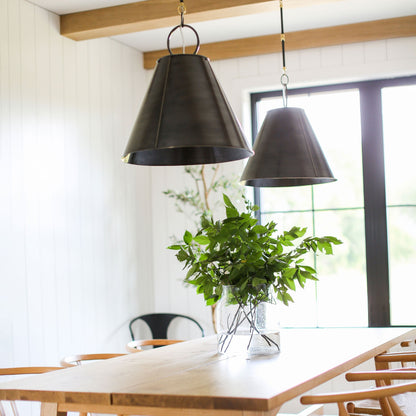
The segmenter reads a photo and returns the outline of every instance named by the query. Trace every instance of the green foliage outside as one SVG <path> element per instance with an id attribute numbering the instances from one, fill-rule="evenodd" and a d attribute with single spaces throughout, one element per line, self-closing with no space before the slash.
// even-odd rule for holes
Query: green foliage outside
<path id="1" fill-rule="evenodd" d="M 293 301 L 289 291 L 295 291 L 298 285 L 303 288 L 308 280 L 317 280 L 316 271 L 313 267 L 303 264 L 305 254 L 310 252 L 326 254 L 333 254 L 333 245 L 341 244 L 340 240 L 332 236 L 318 237 L 307 237 L 300 240 L 306 234 L 306 228 L 294 227 L 277 235 L 277 223 L 271 222 L 261 226 L 253 214 L 259 209 L 246 200 L 246 212 L 239 212 L 228 196 L 223 195 L 227 218 L 217 221 L 206 215 L 202 215 L 200 226 L 195 234 L 186 230 L 181 243 L 168 247 L 177 251 L 176 256 L 188 271 L 184 281 L 195 286 L 198 293 L 203 294 L 207 305 L 214 305 L 221 296 L 224 285 L 236 285 L 239 289 L 239 299 L 235 300 L 241 305 L 256 304 L 268 298 L 269 288 L 273 288 L 279 300 L 286 304 Z"/>

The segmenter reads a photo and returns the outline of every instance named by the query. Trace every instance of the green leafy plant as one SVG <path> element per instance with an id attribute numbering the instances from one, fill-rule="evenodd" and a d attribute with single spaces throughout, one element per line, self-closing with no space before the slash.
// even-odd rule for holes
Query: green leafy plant
<path id="1" fill-rule="evenodd" d="M 306 253 L 333 254 L 333 246 L 342 242 L 333 236 L 303 238 L 307 228 L 294 227 L 278 235 L 276 223 L 270 222 L 261 226 L 253 215 L 258 208 L 246 201 L 247 212 L 240 213 L 227 196 L 223 195 L 227 218 L 219 222 L 202 215 L 200 227 L 194 235 L 190 231 L 185 232 L 182 242 L 168 247 L 177 251 L 176 256 L 179 261 L 185 263 L 184 268 L 188 270 L 185 281 L 190 284 L 196 286 L 197 293 L 203 294 L 207 305 L 214 305 L 222 295 L 223 285 L 233 285 L 239 288 L 239 297 L 234 300 L 242 306 L 249 304 L 255 305 L 266 299 L 271 287 L 275 291 L 277 298 L 286 305 L 293 300 L 290 293 L 299 286 L 303 288 L 308 280 L 318 280 L 316 270 L 312 267 L 303 263 Z"/>

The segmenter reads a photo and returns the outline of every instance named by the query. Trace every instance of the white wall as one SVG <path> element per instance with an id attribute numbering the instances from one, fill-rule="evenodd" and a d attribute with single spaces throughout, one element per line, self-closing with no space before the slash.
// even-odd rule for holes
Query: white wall
<path id="1" fill-rule="evenodd" d="M 120 159 L 136 115 L 145 87 L 141 53 L 108 39 L 82 42 L 75 42 L 59 35 L 59 17 L 23 0 L 0 0 L 0 358 L 0 366 L 57 364 L 61 356 L 72 353 L 123 350 L 128 337 L 127 322 L 131 317 L 153 309 L 151 247 L 150 170 L 123 164 Z"/>
<path id="2" fill-rule="evenodd" d="M 416 74 L 416 37 L 411 38 L 387 40 L 290 52 L 285 55 L 290 79 L 289 87 L 295 87 L 410 75 Z M 158 311 L 166 310 L 186 313 L 200 320 L 208 332 L 212 332 L 210 321 L 210 310 L 205 306 L 201 295 L 196 295 L 194 288 L 185 288 L 181 282 L 185 274 L 173 253 L 165 249 L 169 242 L 170 234 L 182 236 L 185 228 L 191 226 L 192 220 L 175 211 L 174 204 L 163 195 L 162 191 L 171 188 L 184 190 L 184 181 L 183 168 L 152 168 L 152 184 L 154 243 L 155 261 L 154 265 L 155 307 Z M 212 66 L 237 116 L 242 121 L 248 138 L 250 133 L 249 106 L 249 92 L 279 89 L 280 83 L 281 54 L 273 54 L 212 62 Z M 339 390 L 345 389 L 343 378 L 339 378 L 321 387 L 320 391 Z M 243 165 L 240 161 L 225 164 L 225 169 L 241 173 Z M 284 406 L 283 411 L 299 411 L 298 399 Z M 150 79 L 152 71 L 148 71 L 147 78 Z"/>

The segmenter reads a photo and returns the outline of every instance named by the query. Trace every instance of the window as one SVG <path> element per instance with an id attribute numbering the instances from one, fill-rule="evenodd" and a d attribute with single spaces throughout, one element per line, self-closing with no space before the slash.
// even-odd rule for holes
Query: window
<path id="1" fill-rule="evenodd" d="M 387 87 L 382 90 L 382 107 L 386 180 L 387 221 L 388 229 L 389 264 L 390 285 L 389 289 L 390 301 L 391 323 L 395 325 L 414 325 L 416 321 L 416 308 L 412 307 L 416 290 L 416 187 L 415 154 L 413 150 L 416 144 L 415 111 L 416 85 L 411 86 L 403 86 Z"/>
<path id="2" fill-rule="evenodd" d="M 416 191 L 412 185 L 416 177 L 416 171 L 412 169 L 412 144 L 416 142 L 415 130 L 411 126 L 416 96 L 416 77 L 375 81 L 290 90 L 288 106 L 304 108 L 338 182 L 315 186 L 280 188 L 254 188 L 255 201 L 260 207 L 260 221 L 265 222 L 274 219 L 282 231 L 294 225 L 307 226 L 311 235 L 333 235 L 343 239 L 344 245 L 336 247 L 336 256 L 310 259 L 315 263 L 320 279 L 318 283 L 296 293 L 294 297 L 295 302 L 290 307 L 282 309 L 282 326 L 363 326 L 414 325 L 416 321 L 411 295 L 416 287 L 416 277 L 411 275 L 416 258 Z M 281 91 L 252 94 L 252 121 L 254 137 L 268 110 L 282 106 Z"/>

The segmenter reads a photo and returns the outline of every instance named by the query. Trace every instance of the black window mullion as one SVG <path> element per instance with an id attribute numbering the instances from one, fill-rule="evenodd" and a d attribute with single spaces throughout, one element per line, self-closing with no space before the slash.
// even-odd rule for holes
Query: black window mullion
<path id="1" fill-rule="evenodd" d="M 252 142 L 253 146 L 255 141 L 258 129 L 257 105 L 257 98 L 253 93 L 251 96 L 251 124 Z M 254 204 L 259 206 L 260 208 L 255 214 L 256 217 L 260 225 L 262 222 L 261 208 L 260 197 L 260 187 L 253 187 Z"/>
<path id="2" fill-rule="evenodd" d="M 366 254 L 368 308 L 368 319 L 370 327 L 390 326 L 388 255 L 386 201 L 382 113 L 381 90 L 380 85 L 370 82 L 362 85 L 360 90 L 363 171 L 365 216 Z"/>

